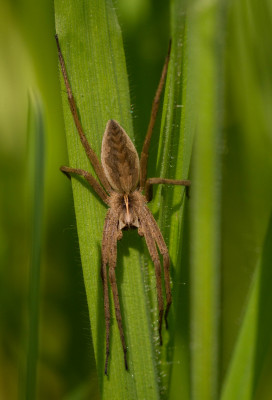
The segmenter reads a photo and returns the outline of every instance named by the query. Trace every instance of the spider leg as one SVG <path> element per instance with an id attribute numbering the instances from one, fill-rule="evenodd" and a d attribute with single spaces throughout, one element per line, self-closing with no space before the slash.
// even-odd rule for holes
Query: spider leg
<path id="1" fill-rule="evenodd" d="M 148 178 L 145 184 L 145 196 L 147 200 L 147 202 L 150 202 L 152 200 L 153 194 L 153 190 L 152 186 L 155 184 L 163 184 L 178 185 L 185 186 L 187 190 L 191 184 L 191 181 L 189 180 L 179 180 L 160 178 Z M 187 194 L 188 196 L 188 191 Z"/>
<path id="2" fill-rule="evenodd" d="M 98 158 L 94 151 L 89 144 L 83 130 L 78 113 L 75 100 L 73 95 L 69 81 L 67 72 L 63 56 L 61 50 L 58 38 L 58 35 L 55 35 L 58 51 L 59 60 L 60 60 L 61 69 L 68 96 L 69 105 L 81 142 L 90 161 L 100 181 L 106 190 L 106 191 L 110 193 L 112 189 L 111 188 L 106 177 L 102 167 Z"/>
<path id="3" fill-rule="evenodd" d="M 109 209 L 106 216 L 104 226 L 102 244 L 102 257 L 101 276 L 103 285 L 104 305 L 105 322 L 106 334 L 106 352 L 105 369 L 105 373 L 107 376 L 108 362 L 110 351 L 110 308 L 109 303 L 108 282 L 107 273 L 108 253 L 107 236 L 109 223 L 110 213 Z"/>
<path id="4" fill-rule="evenodd" d="M 164 254 L 163 257 L 164 273 L 165 281 L 166 297 L 167 303 L 165 312 L 164 317 L 165 321 L 166 329 L 168 329 L 168 321 L 167 319 L 169 310 L 172 303 L 171 287 L 170 282 L 170 260 L 168 252 L 166 253 L 168 254 Z"/>
<path id="5" fill-rule="evenodd" d="M 107 374 L 108 361 L 110 352 L 109 344 L 110 340 L 110 311 L 109 304 L 108 285 L 104 283 L 107 279 L 107 275 L 106 266 L 109 265 L 109 278 L 113 295 L 115 309 L 115 313 L 120 335 L 121 342 L 123 347 L 125 368 L 128 369 L 127 359 L 126 355 L 127 351 L 122 323 L 122 319 L 119 300 L 118 291 L 115 273 L 117 254 L 117 241 L 121 239 L 122 232 L 118 229 L 118 220 L 111 210 L 109 210 L 106 217 L 103 234 L 102 249 L 102 276 L 104 288 L 104 304 L 106 327 L 106 351 L 105 374 Z"/>
<path id="6" fill-rule="evenodd" d="M 164 316 L 166 327 L 168 330 L 168 325 L 167 318 L 168 314 L 172 301 L 171 289 L 170 278 L 170 260 L 169 256 L 168 249 L 165 242 L 161 232 L 157 224 L 157 223 L 152 214 L 146 206 L 144 209 L 145 218 L 150 228 L 151 233 L 159 249 L 159 250 L 163 257 L 164 276 L 166 296 L 166 308 Z"/>
<path id="7" fill-rule="evenodd" d="M 147 165 L 149 153 L 149 148 L 152 135 L 160 102 L 160 99 L 165 81 L 170 57 L 171 45 L 171 40 L 169 44 L 167 57 L 166 57 L 161 76 L 157 90 L 153 101 L 150 120 L 147 132 L 143 146 L 141 154 L 140 163 L 140 187 L 143 189 L 145 185 L 147 173 Z"/>
<path id="8" fill-rule="evenodd" d="M 101 272 L 101 276 L 103 284 L 104 305 L 105 322 L 106 332 L 106 354 L 105 367 L 104 371 L 106 375 L 108 374 L 107 369 L 108 371 L 108 361 L 110 353 L 110 316 L 109 297 L 108 290 L 107 271 L 106 264 L 103 260 L 102 263 Z"/>
<path id="9" fill-rule="evenodd" d="M 67 167 L 63 165 L 60 169 L 69 179 L 71 178 L 71 174 L 80 175 L 78 176 L 83 176 L 89 184 L 95 191 L 101 199 L 105 204 L 108 204 L 108 196 L 104 190 L 103 188 L 91 174 L 85 170 Z"/>
<path id="10" fill-rule="evenodd" d="M 117 256 L 117 241 L 121 239 L 122 232 L 117 226 L 117 221 L 112 223 L 113 229 L 110 234 L 111 234 L 111 241 L 109 249 L 109 257 L 108 261 L 109 267 L 109 277 L 111 285 L 113 296 L 115 309 L 115 313 L 118 326 L 124 355 L 124 361 L 126 370 L 128 370 L 127 358 L 126 356 L 127 350 L 123 328 L 122 321 L 118 291 L 115 272 Z"/>
<path id="11" fill-rule="evenodd" d="M 155 269 L 156 281 L 157 295 L 159 314 L 159 331 L 160 345 L 162 345 L 162 321 L 164 309 L 163 302 L 162 290 L 161 273 L 161 266 L 159 256 L 157 250 L 155 241 L 148 223 L 146 223 L 141 219 L 141 225 L 138 231 L 141 236 L 144 235 L 147 246 L 152 260 L 154 264 Z"/>
<path id="12" fill-rule="evenodd" d="M 127 358 L 126 353 L 127 355 L 127 349 L 123 330 L 122 319 L 119 300 L 118 291 L 116 280 L 115 270 L 115 266 L 111 266 L 111 262 L 110 261 L 109 275 L 111 286 L 111 287 L 113 294 L 115 309 L 116 318 L 118 325 L 121 340 L 123 349 L 124 357 L 124 361 L 126 370 L 128 370 Z"/>

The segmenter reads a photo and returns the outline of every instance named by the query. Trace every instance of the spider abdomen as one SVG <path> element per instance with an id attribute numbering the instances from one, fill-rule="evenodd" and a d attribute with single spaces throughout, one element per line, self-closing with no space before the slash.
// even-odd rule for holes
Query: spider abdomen
<path id="1" fill-rule="evenodd" d="M 101 155 L 101 161 L 107 178 L 112 188 L 120 193 L 129 193 L 137 188 L 139 180 L 139 160 L 137 152 L 131 140 L 121 126 L 115 120 L 109 120 L 103 137 Z"/>

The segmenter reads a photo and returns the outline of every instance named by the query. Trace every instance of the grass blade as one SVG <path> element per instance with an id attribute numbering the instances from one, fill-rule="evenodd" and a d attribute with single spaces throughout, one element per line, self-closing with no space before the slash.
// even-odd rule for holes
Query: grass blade
<path id="1" fill-rule="evenodd" d="M 217 398 L 218 387 L 218 329 L 219 295 L 220 235 L 220 183 L 221 177 L 220 154 L 221 141 L 220 122 L 220 103 L 222 86 L 220 49 L 219 42 L 222 27 L 219 23 L 219 1 L 200 3 L 196 1 L 191 7 L 188 23 L 188 29 L 191 41 L 193 62 L 193 75 L 195 91 L 196 123 L 196 136 L 192 169 L 192 174 L 191 243 L 191 359 L 192 399 L 208 400 Z M 220 25 L 220 31 L 216 28 Z"/>
<path id="2" fill-rule="evenodd" d="M 37 364 L 38 354 L 39 317 L 40 295 L 40 268 L 41 258 L 42 232 L 44 193 L 44 122 L 43 112 L 40 100 L 36 94 L 31 93 L 29 103 L 29 115 L 28 130 L 30 171 L 31 225 L 32 229 L 31 236 L 31 247 L 29 285 L 29 324 L 27 348 L 27 358 L 25 396 L 26 399 L 36 399 Z"/>
<path id="3" fill-rule="evenodd" d="M 189 380 L 188 313 L 186 313 L 186 304 L 188 310 L 188 293 L 184 294 L 183 285 L 179 284 L 188 272 L 188 265 L 184 258 L 182 245 L 184 236 L 183 231 L 183 222 L 186 194 L 184 187 L 166 187 L 162 185 L 157 188 L 157 194 L 152 205 L 153 212 L 159 214 L 158 222 L 168 246 L 171 262 L 171 269 L 173 300 L 169 317 L 169 332 L 164 331 L 164 345 L 162 349 L 161 364 L 161 374 L 163 382 L 164 394 L 173 398 L 182 396 L 186 399 L 189 395 Z M 188 79 L 188 56 L 186 44 L 186 2 L 175 0 L 171 2 L 171 29 L 172 47 L 164 100 L 157 165 L 157 176 L 168 177 L 175 179 L 188 179 L 189 167 L 191 158 L 194 129 L 189 93 L 191 89 L 191 83 Z M 184 383 L 180 384 L 181 378 Z"/>
<path id="4" fill-rule="evenodd" d="M 111 299 L 112 330 L 111 341 L 111 354 L 109 362 L 109 378 L 104 376 L 105 346 L 105 330 L 102 285 L 100 275 L 100 255 L 103 224 L 106 210 L 94 193 L 76 179 L 72 179 L 73 192 L 82 264 L 90 318 L 93 342 L 101 393 L 103 398 L 124 399 L 146 398 L 158 399 L 158 384 L 153 349 L 151 325 L 141 261 L 142 243 L 136 232 L 128 232 L 118 246 L 117 278 L 120 295 L 121 307 L 128 350 L 129 372 L 124 369 L 123 354 Z M 133 135 L 127 77 L 121 34 L 111 1 L 93 1 L 69 2 L 61 0 L 55 0 L 56 27 L 66 64 L 70 81 L 82 122 L 87 138 L 98 155 L 100 154 L 102 138 L 107 121 L 112 118 L 117 120 L 131 137 Z M 65 93 L 63 93 L 63 103 L 70 165 L 88 170 L 90 167 L 74 126 Z"/>
<path id="5" fill-rule="evenodd" d="M 271 217 L 264 245 L 262 257 L 255 272 L 244 317 L 243 323 L 240 330 L 239 335 L 230 365 L 223 387 L 221 398 L 223 400 L 233 399 L 246 400 L 252 399 L 257 386 L 259 376 L 262 369 L 267 349 L 268 349 L 271 342 L 272 318 L 271 319 L 272 297 L 271 285 L 272 277 L 272 268 L 271 270 L 272 256 L 271 246 L 272 240 L 272 219 Z"/>

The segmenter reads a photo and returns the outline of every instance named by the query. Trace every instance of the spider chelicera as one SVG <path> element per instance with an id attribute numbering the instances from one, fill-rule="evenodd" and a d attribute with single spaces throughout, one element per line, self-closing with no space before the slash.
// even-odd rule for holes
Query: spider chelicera
<path id="1" fill-rule="evenodd" d="M 67 91 L 69 104 L 81 142 L 97 176 L 98 180 L 93 177 L 89 171 L 63 166 L 59 169 L 70 178 L 71 174 L 82 176 L 86 180 L 109 209 L 105 218 L 102 242 L 102 265 L 101 272 L 103 285 L 106 334 L 106 349 L 105 374 L 107 374 L 110 351 L 110 312 L 108 286 L 108 274 L 113 295 L 116 318 L 120 334 L 124 355 L 125 368 L 128 369 L 127 359 L 126 355 L 127 351 L 124 334 L 115 272 L 117 256 L 117 241 L 121 239 L 123 229 L 137 228 L 139 235 L 144 237 L 155 268 L 159 318 L 158 331 L 159 329 L 160 344 L 162 344 L 162 328 L 163 312 L 167 328 L 167 317 L 172 300 L 169 271 L 170 267 L 170 261 L 167 247 L 159 228 L 152 214 L 146 205 L 152 198 L 152 184 L 164 184 L 190 186 L 190 180 L 176 180 L 161 178 L 147 178 L 147 166 L 150 142 L 158 110 L 159 103 L 167 72 L 170 55 L 170 45 L 152 107 L 151 116 L 140 159 L 132 141 L 121 126 L 114 120 L 109 120 L 102 140 L 101 163 L 93 150 L 90 146 L 83 131 L 68 78 L 63 56 L 60 47 L 57 34 L 56 39 L 61 69 Z M 163 258 L 163 264 L 166 295 L 166 308 L 164 314 L 161 274 L 161 266 L 158 249 Z"/>

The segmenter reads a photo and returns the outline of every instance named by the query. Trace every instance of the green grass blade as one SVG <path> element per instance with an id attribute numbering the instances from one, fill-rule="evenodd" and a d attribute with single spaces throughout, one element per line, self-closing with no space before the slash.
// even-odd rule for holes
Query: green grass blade
<path id="1" fill-rule="evenodd" d="M 172 398 L 188 397 L 189 393 L 188 313 L 185 312 L 188 307 L 188 299 L 182 298 L 184 286 L 180 284 L 184 278 L 184 271 L 188 272 L 188 263 L 185 264 L 182 254 L 183 228 L 183 220 L 186 196 L 184 187 L 175 187 L 160 185 L 152 205 L 153 211 L 159 215 L 158 222 L 168 247 L 171 261 L 171 268 L 173 303 L 170 310 L 169 318 L 169 329 L 167 333 L 164 329 L 164 344 L 162 350 L 161 374 L 165 390 L 163 393 Z M 171 4 L 171 36 L 172 40 L 171 57 L 169 66 L 164 99 L 159 147 L 157 162 L 157 176 L 166 177 L 174 179 L 188 179 L 189 166 L 191 158 L 194 129 L 194 122 L 188 123 L 192 116 L 188 93 L 191 89 L 188 80 L 188 55 L 186 51 L 186 31 L 185 16 L 186 6 L 184 2 L 179 0 L 173 0 Z"/>
<path id="2" fill-rule="evenodd" d="M 31 216 L 30 214 L 31 226 L 31 247 L 29 285 L 29 324 L 27 346 L 27 360 L 25 390 L 25 398 L 30 400 L 36 398 L 37 365 L 38 353 L 39 318 L 40 294 L 40 268 L 41 258 L 42 232 L 44 193 L 44 121 L 43 112 L 40 100 L 36 94 L 31 93 L 29 103 L 29 116 L 28 129 L 29 151 L 30 182 Z"/>
<path id="3" fill-rule="evenodd" d="M 272 275 L 272 252 L 271 248 L 272 238 L 272 219 L 271 217 L 264 245 L 262 257 L 255 272 L 243 321 L 226 378 L 223 387 L 221 399 L 226 400 L 230 399 L 235 400 L 248 400 L 254 398 L 254 393 L 256 389 L 265 358 L 266 352 L 271 343 L 272 317 L 271 318 L 272 300 L 272 293 L 271 289 Z"/>
<path id="4" fill-rule="evenodd" d="M 220 183 L 221 177 L 220 154 L 221 137 L 220 128 L 220 111 L 222 80 L 220 68 L 221 63 L 219 42 L 222 26 L 219 22 L 219 1 L 201 3 L 197 1 L 191 7 L 188 25 L 194 67 L 192 72 L 195 86 L 196 132 L 194 154 L 192 166 L 191 217 L 191 338 L 191 363 L 192 399 L 208 400 L 217 398 L 218 386 L 218 324 L 219 302 L 220 225 Z"/>
<path id="5" fill-rule="evenodd" d="M 126 232 L 118 248 L 117 278 L 125 333 L 128 349 L 129 372 L 125 371 L 121 343 L 115 318 L 112 297 L 111 302 L 112 323 L 111 328 L 111 353 L 109 363 L 109 379 L 104 374 L 105 350 L 105 332 L 102 285 L 100 275 L 100 255 L 103 224 L 106 209 L 92 191 L 76 179 L 72 179 L 72 183 L 81 257 L 89 310 L 93 343 L 102 398 L 121 399 L 134 399 L 139 398 L 158 399 L 158 384 L 152 338 L 152 330 L 142 268 L 141 255 L 143 248 L 142 243 L 136 232 Z M 100 154 L 103 133 L 108 120 L 114 118 L 122 125 L 129 135 L 133 136 L 128 83 L 121 34 L 111 1 L 86 1 L 76 2 L 55 0 L 56 28 L 64 56 L 72 88 L 87 138 L 98 155 Z M 65 90 L 63 90 L 63 102 L 70 166 L 91 170 L 90 166 L 78 137 L 68 105 Z"/>

